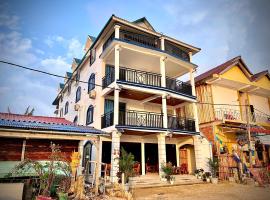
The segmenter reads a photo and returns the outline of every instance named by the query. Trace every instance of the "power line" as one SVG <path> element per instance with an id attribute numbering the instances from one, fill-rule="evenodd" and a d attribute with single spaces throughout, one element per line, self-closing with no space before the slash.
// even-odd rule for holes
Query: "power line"
<path id="1" fill-rule="evenodd" d="M 44 71 L 35 69 L 33 68 L 27 67 L 17 64 L 1 60 L 0 59 L 0 63 L 2 63 L 17 67 L 32 71 L 40 73 L 47 75 L 48 75 L 60 78 L 67 78 L 64 76 L 60 75 Z M 78 80 L 75 78 L 69 78 L 69 80 L 77 81 L 78 82 L 85 83 L 89 84 L 88 82 L 84 81 Z M 109 86 L 104 87 L 101 85 L 94 83 L 89 83 L 92 85 L 94 85 L 100 87 L 114 89 L 116 88 L 108 87 Z"/>
<path id="2" fill-rule="evenodd" d="M 44 71 L 28 67 L 21 65 L 6 61 L 2 60 L 0 60 L 0 64 L 1 63 L 7 64 L 12 66 L 21 68 L 43 74 L 60 78 L 67 78 L 64 76 L 60 75 Z M 214 105 L 227 106 L 248 106 L 250 105 L 245 105 L 229 104 L 217 104 L 205 102 L 195 102 L 198 104 Z M 105 86 L 107 87 L 104 87 L 101 85 L 95 83 L 91 83 L 91 85 L 93 85 L 104 88 L 108 88 L 112 89 L 121 90 L 116 88 Z M 88 82 L 79 80 L 76 80 L 76 78 L 69 78 L 69 80 L 77 81 L 78 82 L 90 84 Z"/>

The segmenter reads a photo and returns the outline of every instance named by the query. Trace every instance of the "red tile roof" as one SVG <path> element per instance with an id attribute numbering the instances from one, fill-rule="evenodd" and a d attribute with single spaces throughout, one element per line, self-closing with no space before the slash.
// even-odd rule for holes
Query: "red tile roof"
<path id="1" fill-rule="evenodd" d="M 0 119 L 10 120 L 21 121 L 35 122 L 46 123 L 63 124 L 69 125 L 73 123 L 72 122 L 67 120 L 63 118 L 56 117 L 38 116 L 30 116 L 18 114 L 2 113 L 0 113 Z"/>

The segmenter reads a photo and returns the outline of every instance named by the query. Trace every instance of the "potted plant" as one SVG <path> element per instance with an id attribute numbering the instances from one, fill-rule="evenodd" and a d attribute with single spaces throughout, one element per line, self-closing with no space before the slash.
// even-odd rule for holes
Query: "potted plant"
<path id="1" fill-rule="evenodd" d="M 211 177 L 211 173 L 209 172 L 205 172 L 204 175 L 204 181 L 208 182 L 209 183 L 210 183 Z"/>
<path id="2" fill-rule="evenodd" d="M 121 149 L 121 155 L 119 161 L 119 167 L 120 173 L 124 173 L 124 180 L 122 180 L 125 184 L 125 190 L 128 191 L 129 189 L 129 183 L 128 185 L 129 179 L 130 177 L 134 176 L 133 165 L 134 167 L 134 155 L 125 151 L 123 147 Z"/>
<path id="3" fill-rule="evenodd" d="M 174 184 L 175 180 L 175 177 L 174 176 L 170 176 L 170 184 Z"/>
<path id="4" fill-rule="evenodd" d="M 52 198 L 50 197 L 51 193 L 57 173 L 67 173 L 68 169 L 70 169 L 69 164 L 67 164 L 67 162 L 66 158 L 62 155 L 60 150 L 60 146 L 52 143 L 50 147 L 51 148 L 51 152 L 48 158 L 48 161 L 44 162 L 34 161 L 35 160 L 26 159 L 20 163 L 13 169 L 10 171 L 9 176 L 19 175 L 32 173 L 33 175 L 38 176 L 39 180 L 39 187 L 38 196 L 35 198 L 38 200 L 51 200 Z"/>
<path id="5" fill-rule="evenodd" d="M 199 179 L 201 179 L 204 172 L 205 171 L 201 168 L 202 169 L 196 169 L 195 172 L 195 176 Z"/>
<path id="6" fill-rule="evenodd" d="M 169 163 L 162 163 L 161 168 L 164 174 L 164 176 L 168 182 L 170 182 L 170 178 L 173 173 L 173 167 L 171 162 L 167 162 Z"/>
<path id="7" fill-rule="evenodd" d="M 216 157 L 212 158 L 214 159 L 209 158 L 208 164 L 211 171 L 212 177 L 211 176 L 211 181 L 213 184 L 217 184 L 218 182 L 217 174 L 219 167 L 219 159 Z"/>

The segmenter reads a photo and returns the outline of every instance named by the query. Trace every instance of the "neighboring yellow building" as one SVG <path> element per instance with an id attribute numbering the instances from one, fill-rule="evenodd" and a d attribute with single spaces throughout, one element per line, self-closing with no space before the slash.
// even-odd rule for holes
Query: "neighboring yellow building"
<path id="1" fill-rule="evenodd" d="M 200 127 L 200 131 L 213 143 L 213 155 L 219 155 L 225 152 L 232 153 L 233 149 L 239 150 L 241 141 L 247 139 L 247 120 L 250 122 L 252 139 L 254 143 L 256 143 L 253 156 L 254 162 L 259 160 L 268 163 L 270 154 L 269 149 L 270 141 L 269 137 L 270 127 L 270 77 L 267 70 L 256 74 L 253 74 L 248 68 L 240 56 L 238 56 L 200 75 L 195 78 L 196 86 L 196 91 L 198 103 L 198 115 Z M 242 151 L 247 151 L 248 147 L 247 144 L 242 147 Z"/>

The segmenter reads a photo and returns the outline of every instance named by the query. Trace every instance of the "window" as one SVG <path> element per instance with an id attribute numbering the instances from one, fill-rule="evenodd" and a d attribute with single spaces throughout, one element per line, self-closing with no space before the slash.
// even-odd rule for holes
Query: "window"
<path id="1" fill-rule="evenodd" d="M 89 124 L 93 123 L 93 119 L 94 107 L 91 105 L 90 105 L 87 111 L 86 121 L 86 125 L 90 125 Z"/>
<path id="2" fill-rule="evenodd" d="M 78 116 L 75 116 L 75 117 L 73 121 L 73 122 L 76 126 L 78 122 Z"/>
<path id="3" fill-rule="evenodd" d="M 67 114 L 68 112 L 69 102 L 66 102 L 65 107 L 65 112 L 63 113 Z"/>
<path id="4" fill-rule="evenodd" d="M 64 116 L 63 115 L 63 108 L 61 108 L 60 111 L 60 117 Z"/>
<path id="5" fill-rule="evenodd" d="M 92 73 L 88 81 L 88 93 L 95 88 L 95 75 L 96 74 Z"/>
<path id="6" fill-rule="evenodd" d="M 96 52 L 95 48 L 94 50 L 93 48 L 90 52 L 90 66 L 95 62 Z"/>
<path id="7" fill-rule="evenodd" d="M 76 93 L 76 97 L 75 102 L 77 103 L 81 98 L 81 87 L 78 87 Z"/>
<path id="8" fill-rule="evenodd" d="M 80 79 L 80 72 L 78 71 L 76 75 L 76 83 L 78 83 Z"/>
<path id="9" fill-rule="evenodd" d="M 67 91 L 68 89 L 68 94 L 70 94 L 71 90 L 71 82 L 69 82 L 68 85 Z"/>

